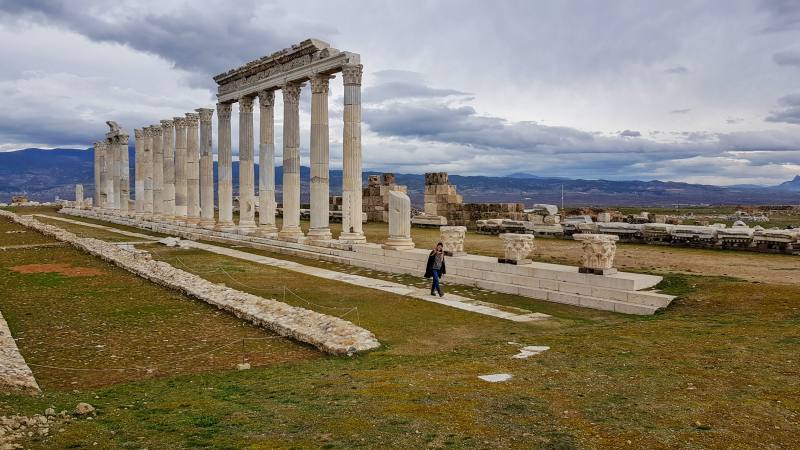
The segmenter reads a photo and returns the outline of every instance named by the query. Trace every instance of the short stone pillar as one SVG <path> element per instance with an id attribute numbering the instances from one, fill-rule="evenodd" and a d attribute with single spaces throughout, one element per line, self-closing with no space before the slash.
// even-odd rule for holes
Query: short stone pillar
<path id="1" fill-rule="evenodd" d="M 383 245 L 383 249 L 402 250 L 414 248 L 414 244 L 410 234 L 411 206 L 410 199 L 404 192 L 398 191 L 389 191 L 389 238 Z"/>
<path id="2" fill-rule="evenodd" d="M 574 234 L 573 239 L 581 242 L 583 251 L 581 267 L 579 269 L 579 273 L 587 273 L 601 275 L 609 275 L 617 272 L 613 265 L 616 249 L 616 242 L 619 238 L 619 236 L 603 234 Z"/>
<path id="3" fill-rule="evenodd" d="M 464 250 L 464 245 L 465 235 L 467 228 L 463 226 L 440 226 L 440 242 L 442 242 L 444 251 L 447 256 L 460 256 L 466 254 Z"/>
<path id="4" fill-rule="evenodd" d="M 498 258 L 498 262 L 503 263 L 519 265 L 532 263 L 528 256 L 534 248 L 534 236 L 529 234 L 504 233 L 498 236 L 504 241 L 505 249 L 505 258 Z"/>
<path id="5" fill-rule="evenodd" d="M 76 184 L 75 187 L 75 203 L 74 207 L 77 209 L 83 209 L 84 207 L 84 192 L 83 185 L 81 184 Z"/>

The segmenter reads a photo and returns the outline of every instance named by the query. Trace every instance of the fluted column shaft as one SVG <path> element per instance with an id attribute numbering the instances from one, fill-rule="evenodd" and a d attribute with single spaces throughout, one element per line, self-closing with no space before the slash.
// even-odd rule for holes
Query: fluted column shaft
<path id="1" fill-rule="evenodd" d="M 259 161 L 259 234 L 266 235 L 273 235 L 278 231 L 275 225 L 276 205 L 275 199 L 274 134 L 274 91 L 263 91 L 259 92 L 260 120 Z"/>
<path id="2" fill-rule="evenodd" d="M 216 228 L 222 231 L 230 231 L 235 228 L 232 218 L 232 198 L 233 194 L 232 181 L 232 161 L 231 138 L 231 104 L 217 103 L 218 119 L 218 201 L 219 213 L 218 222 Z"/>
<path id="3" fill-rule="evenodd" d="M 129 140 L 129 135 L 121 132 L 118 136 L 120 152 L 120 159 L 119 170 L 120 172 L 119 207 L 121 213 L 127 215 L 129 211 L 130 187 L 129 148 L 128 150 Z"/>
<path id="4" fill-rule="evenodd" d="M 187 135 L 186 129 L 187 123 L 186 117 L 174 117 L 173 122 L 175 130 L 175 219 L 179 221 L 185 221 L 187 214 Z"/>
<path id="5" fill-rule="evenodd" d="M 196 109 L 199 116 L 199 144 L 200 156 L 199 167 L 200 201 L 200 210 L 201 220 L 199 225 L 207 228 L 213 227 L 215 223 L 214 216 L 214 190 L 213 167 L 212 142 L 212 122 L 213 109 L 203 108 Z"/>
<path id="6" fill-rule="evenodd" d="M 153 159 L 152 163 L 153 177 L 153 215 L 159 219 L 163 217 L 163 181 L 164 177 L 163 138 L 163 134 L 160 125 L 150 126 L 152 137 L 152 143 Z"/>
<path id="7" fill-rule="evenodd" d="M 361 139 L 361 87 L 362 65 L 345 65 L 342 70 L 344 85 L 344 119 L 343 142 L 343 199 L 342 233 L 339 238 L 343 240 L 361 242 L 365 241 L 362 229 L 362 162 Z"/>
<path id="8" fill-rule="evenodd" d="M 137 215 L 141 215 L 144 211 L 144 180 L 142 171 L 143 147 L 143 134 L 141 129 L 134 129 L 135 144 L 135 150 L 134 159 L 135 166 L 134 173 L 135 181 L 134 185 L 135 203 L 135 211 Z"/>
<path id="9" fill-rule="evenodd" d="M 283 137 L 283 188 L 282 192 L 283 202 L 283 222 L 279 236 L 283 238 L 297 238 L 303 234 L 300 228 L 300 166 L 299 143 L 299 100 L 302 84 L 296 83 L 289 83 L 284 85 L 282 90 L 284 102 Z"/>
<path id="10" fill-rule="evenodd" d="M 110 162 L 112 158 L 110 146 L 107 139 L 101 143 L 101 157 L 100 161 L 101 165 L 101 208 L 109 208 L 113 205 L 111 199 L 112 192 L 111 188 L 113 183 L 110 171 Z"/>
<path id="11" fill-rule="evenodd" d="M 173 219 L 175 210 L 175 170 L 174 155 L 175 151 L 174 134 L 174 128 L 172 120 L 161 120 L 162 140 L 163 166 L 162 201 L 162 213 L 165 219 Z"/>
<path id="12" fill-rule="evenodd" d="M 311 107 L 311 125 L 310 158 L 311 170 L 310 197 L 311 208 L 309 238 L 316 239 L 332 239 L 329 227 L 329 134 L 328 103 L 329 81 L 332 77 L 324 74 L 311 77 L 312 102 Z"/>
<path id="13" fill-rule="evenodd" d="M 189 223 L 196 224 L 200 222 L 200 197 L 199 174 L 199 142 L 198 135 L 199 115 L 196 113 L 186 113 L 187 123 L 186 133 L 187 137 L 186 150 L 187 154 L 186 161 L 187 206 L 187 220 Z"/>
<path id="14" fill-rule="evenodd" d="M 147 218 L 151 218 L 153 213 L 154 196 L 153 185 L 153 151 L 152 147 L 153 139 L 153 134 L 151 126 L 143 129 L 143 157 L 142 161 L 143 175 L 143 186 L 144 190 L 143 203 L 143 212 Z"/>
<path id="15" fill-rule="evenodd" d="M 100 142 L 95 142 L 94 147 L 94 182 L 93 205 L 94 208 L 98 208 L 102 207 L 102 197 L 103 183 L 104 181 L 102 177 L 103 156 L 102 143 Z"/>
<path id="16" fill-rule="evenodd" d="M 240 232 L 249 233 L 255 231 L 256 226 L 255 219 L 254 167 L 254 145 L 253 122 L 253 97 L 241 97 L 239 101 L 239 225 Z"/>
<path id="17" fill-rule="evenodd" d="M 120 196 L 121 186 L 120 173 L 121 157 L 120 144 L 117 136 L 112 136 L 108 138 L 110 145 L 110 153 L 111 157 L 109 170 L 110 174 L 110 188 L 108 200 L 110 209 L 120 210 Z"/>

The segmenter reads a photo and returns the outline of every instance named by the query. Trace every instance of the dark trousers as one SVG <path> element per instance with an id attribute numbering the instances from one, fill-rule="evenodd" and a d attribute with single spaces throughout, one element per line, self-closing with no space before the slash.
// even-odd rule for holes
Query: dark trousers
<path id="1" fill-rule="evenodd" d="M 433 270 L 432 271 L 432 283 L 431 292 L 437 291 L 441 291 L 440 284 L 440 271 L 435 269 Z"/>

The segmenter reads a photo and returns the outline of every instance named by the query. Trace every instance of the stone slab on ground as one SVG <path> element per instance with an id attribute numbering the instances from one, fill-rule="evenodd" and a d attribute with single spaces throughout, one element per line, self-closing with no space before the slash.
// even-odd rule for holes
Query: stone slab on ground
<path id="1" fill-rule="evenodd" d="M 0 392 L 19 391 L 26 393 L 38 393 L 40 389 L 29 367 L 20 353 L 15 341 L 5 320 L 1 312 L 0 315 Z"/>
<path id="2" fill-rule="evenodd" d="M 513 378 L 513 375 L 505 373 L 500 373 L 498 374 L 492 374 L 477 376 L 482 380 L 493 383 L 507 381 Z"/>

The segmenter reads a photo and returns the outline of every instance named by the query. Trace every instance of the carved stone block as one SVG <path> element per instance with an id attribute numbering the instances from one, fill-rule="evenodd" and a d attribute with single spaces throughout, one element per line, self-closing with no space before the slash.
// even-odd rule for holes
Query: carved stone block
<path id="1" fill-rule="evenodd" d="M 616 249 L 616 241 L 620 238 L 614 235 L 581 233 L 573 235 L 574 240 L 581 242 L 583 252 L 582 256 L 581 273 L 608 274 L 617 273 L 613 266 Z"/>
<path id="2" fill-rule="evenodd" d="M 506 233 L 499 236 L 503 241 L 505 246 L 505 258 L 500 258 L 499 262 L 519 265 L 524 264 L 530 264 L 531 260 L 527 258 L 534 248 L 534 236 L 527 234 Z"/>

